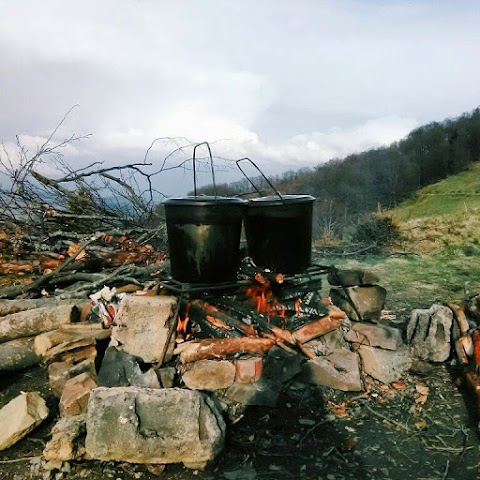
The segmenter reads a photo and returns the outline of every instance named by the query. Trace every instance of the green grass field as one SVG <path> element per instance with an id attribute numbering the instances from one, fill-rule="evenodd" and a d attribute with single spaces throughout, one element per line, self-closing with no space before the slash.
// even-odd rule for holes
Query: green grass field
<path id="1" fill-rule="evenodd" d="M 418 191 L 416 195 L 393 210 L 394 215 L 401 221 L 407 221 L 421 218 L 456 214 L 473 212 L 476 213 L 480 212 L 480 164 L 476 163 L 471 166 L 465 171 L 434 184 L 426 187 Z"/>

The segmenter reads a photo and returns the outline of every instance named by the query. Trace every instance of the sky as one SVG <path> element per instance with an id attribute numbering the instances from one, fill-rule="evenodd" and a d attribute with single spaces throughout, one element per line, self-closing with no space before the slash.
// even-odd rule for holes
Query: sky
<path id="1" fill-rule="evenodd" d="M 0 0 L 0 140 L 10 149 L 17 136 L 32 151 L 48 137 L 66 113 L 76 104 L 59 129 L 54 139 L 68 138 L 72 134 L 92 134 L 65 150 L 65 159 L 75 169 L 100 160 L 107 166 L 145 161 L 158 165 L 179 145 L 208 141 L 214 154 L 218 181 L 241 180 L 241 174 L 220 159 L 252 158 L 267 175 L 316 165 L 360 151 L 385 145 L 405 137 L 412 129 L 426 123 L 454 117 L 480 106 L 480 5 L 477 1 L 325 0 Z M 182 195 L 192 188 L 192 171 L 175 169 L 156 178 L 164 195 Z M 173 167 L 191 157 L 191 146 L 169 158 L 166 164 Z M 206 171 L 199 173 L 199 184 L 211 180 Z"/>

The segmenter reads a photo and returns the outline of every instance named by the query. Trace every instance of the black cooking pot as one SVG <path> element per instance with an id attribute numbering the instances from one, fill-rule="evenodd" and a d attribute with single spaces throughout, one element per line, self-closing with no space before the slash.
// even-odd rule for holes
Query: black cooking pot
<path id="1" fill-rule="evenodd" d="M 275 271 L 290 274 L 301 273 L 311 264 L 312 222 L 313 203 L 315 198 L 309 195 L 279 195 L 269 196 L 249 200 L 245 218 L 245 228 L 249 254 L 257 265 L 271 269 Z"/>
<path id="2" fill-rule="evenodd" d="M 172 276 L 178 281 L 192 283 L 214 283 L 227 281 L 235 279 L 236 272 L 240 259 L 240 239 L 242 219 L 246 206 L 246 201 L 231 197 L 201 196 L 190 196 L 169 199 L 164 202 L 165 209 Z"/>

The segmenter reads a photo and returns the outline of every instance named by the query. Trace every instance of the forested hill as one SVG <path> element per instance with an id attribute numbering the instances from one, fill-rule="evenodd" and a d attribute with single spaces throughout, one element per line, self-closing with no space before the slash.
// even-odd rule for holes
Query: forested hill
<path id="1" fill-rule="evenodd" d="M 430 123 L 414 130 L 405 138 L 388 146 L 350 155 L 343 159 L 335 159 L 312 168 L 305 168 L 295 172 L 291 171 L 280 176 L 271 178 L 281 193 L 307 193 L 317 197 L 315 220 L 316 234 L 340 234 L 343 227 L 361 214 L 377 210 L 393 208 L 400 202 L 412 196 L 418 189 L 464 170 L 470 163 L 480 161 L 480 107 L 470 113 L 466 113 L 457 118 Z M 218 185 L 218 194 L 236 194 L 251 190 L 246 181 L 225 185 Z M 212 191 L 207 186 L 201 193 Z"/>

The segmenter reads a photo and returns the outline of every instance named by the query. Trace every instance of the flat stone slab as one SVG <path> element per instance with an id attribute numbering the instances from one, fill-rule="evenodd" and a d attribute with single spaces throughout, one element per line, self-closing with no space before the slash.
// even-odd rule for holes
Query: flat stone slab
<path id="1" fill-rule="evenodd" d="M 401 332 L 399 329 L 391 327 L 364 323 L 355 323 L 345 336 L 345 340 L 363 345 L 378 347 L 390 350 L 396 350 L 404 344 Z"/>
<path id="2" fill-rule="evenodd" d="M 201 390 L 212 391 L 227 388 L 233 384 L 236 370 L 234 365 L 230 362 L 225 360 L 220 361 L 210 360 L 202 360 L 190 364 L 185 367 L 186 371 L 183 373 L 182 378 L 186 387 L 192 390 Z"/>
<path id="3" fill-rule="evenodd" d="M 127 295 L 121 300 L 118 312 L 115 318 L 115 325 L 112 329 L 110 345 L 139 358 L 145 363 L 158 363 L 162 361 L 162 354 L 167 342 L 170 325 L 177 303 L 177 298 L 173 296 L 141 296 Z M 172 357 L 174 337 L 167 349 L 166 361 Z"/>
<path id="4" fill-rule="evenodd" d="M 184 463 L 185 466 L 200 466 L 213 459 L 223 449 L 225 437 L 225 424 L 222 417 L 209 397 L 198 391 L 183 389 L 153 389 L 133 387 L 119 387 L 107 388 L 101 387 L 93 390 L 88 406 L 86 447 L 87 457 L 100 460 L 111 460 L 150 464 Z"/>
<path id="5" fill-rule="evenodd" d="M 36 392 L 22 393 L 7 404 L 0 410 L 0 450 L 6 449 L 13 445 L 23 438 L 48 417 L 49 413 L 45 400 Z"/>
<path id="6" fill-rule="evenodd" d="M 390 383 L 400 378 L 402 374 L 406 372 L 412 365 L 412 360 L 409 347 L 403 346 L 394 351 L 362 345 L 357 350 L 362 360 L 363 372 L 384 383 Z"/>
<path id="7" fill-rule="evenodd" d="M 302 379 L 307 382 L 316 385 L 320 385 L 344 391 L 359 391 L 363 389 L 360 373 L 359 358 L 357 354 L 347 349 L 343 348 L 335 351 L 329 355 L 310 360 L 303 366 Z"/>

